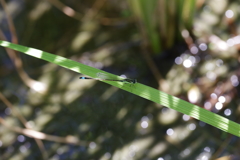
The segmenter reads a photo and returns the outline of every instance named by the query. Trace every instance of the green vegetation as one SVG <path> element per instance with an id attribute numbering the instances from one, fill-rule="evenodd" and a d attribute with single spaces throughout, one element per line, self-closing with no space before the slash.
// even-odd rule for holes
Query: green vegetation
<path id="1" fill-rule="evenodd" d="M 195 118 L 213 126 L 220 129 L 224 131 L 240 137 L 240 125 L 223 117 L 194 105 L 187 102 L 178 98 L 165 93 L 155 89 L 142 84 L 138 83 L 133 86 L 121 84 L 121 82 L 104 81 L 104 82 L 132 93 L 146 99 L 157 103 L 175 110 Z M 79 73 L 95 78 L 98 73 L 103 71 L 97 69 L 65 58 L 60 56 L 55 55 L 39 50 L 19 45 L 11 43 L 4 41 L 0 41 L 0 46 L 7 47 L 34 57 L 56 64 L 60 66 Z M 120 78 L 117 75 L 116 78 Z M 104 72 L 106 74 L 110 73 Z"/>

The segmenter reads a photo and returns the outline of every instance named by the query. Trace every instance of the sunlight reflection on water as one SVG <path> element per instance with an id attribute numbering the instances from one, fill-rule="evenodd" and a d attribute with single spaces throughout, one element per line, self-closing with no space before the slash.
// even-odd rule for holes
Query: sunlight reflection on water
<path id="1" fill-rule="evenodd" d="M 206 51 L 207 49 L 207 45 L 205 43 L 201 43 L 199 46 L 200 50 L 202 51 Z"/>
<path id="2" fill-rule="evenodd" d="M 169 128 L 166 132 L 167 135 L 170 136 L 174 134 L 174 130 L 171 128 Z"/>
<path id="3" fill-rule="evenodd" d="M 213 105 L 209 102 L 205 102 L 204 104 L 204 108 L 208 110 L 210 110 L 212 106 Z"/>
<path id="4" fill-rule="evenodd" d="M 191 118 L 189 117 L 191 116 L 187 115 L 184 114 L 182 118 L 183 118 L 184 121 L 187 121 Z"/>
<path id="5" fill-rule="evenodd" d="M 25 140 L 25 136 L 21 135 L 20 134 L 17 138 L 18 141 L 20 142 L 24 142 Z"/>
<path id="6" fill-rule="evenodd" d="M 196 125 L 193 123 L 192 123 L 188 125 L 188 128 L 191 130 L 195 130 L 196 129 Z"/>
<path id="7" fill-rule="evenodd" d="M 96 148 L 96 143 L 95 142 L 91 142 L 89 145 L 90 148 L 92 149 Z"/>
<path id="8" fill-rule="evenodd" d="M 143 121 L 142 123 L 141 121 L 141 127 L 145 129 L 146 128 L 148 127 L 148 122 L 147 121 Z"/>
<path id="9" fill-rule="evenodd" d="M 196 46 L 192 46 L 190 49 L 190 52 L 193 54 L 197 54 L 199 50 L 198 49 Z"/>
<path id="10" fill-rule="evenodd" d="M 224 113 L 226 116 L 230 116 L 232 113 L 233 112 L 229 109 L 226 109 L 224 112 Z"/>
<path id="11" fill-rule="evenodd" d="M 228 18 L 232 18 L 234 16 L 234 12 L 232 10 L 228 10 L 225 12 L 225 16 Z"/>
<path id="12" fill-rule="evenodd" d="M 236 75 L 232 75 L 231 78 L 231 82 L 234 87 L 238 86 L 239 85 L 239 81 L 237 76 Z"/>
<path id="13" fill-rule="evenodd" d="M 223 104 L 219 102 L 218 101 L 215 105 L 215 107 L 217 110 L 221 110 L 223 106 Z"/>

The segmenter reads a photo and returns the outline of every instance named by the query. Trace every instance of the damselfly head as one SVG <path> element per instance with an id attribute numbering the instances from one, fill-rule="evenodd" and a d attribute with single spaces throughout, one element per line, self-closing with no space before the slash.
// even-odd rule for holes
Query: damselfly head
<path id="1" fill-rule="evenodd" d="M 132 83 L 134 84 L 137 83 L 137 79 L 132 79 Z"/>

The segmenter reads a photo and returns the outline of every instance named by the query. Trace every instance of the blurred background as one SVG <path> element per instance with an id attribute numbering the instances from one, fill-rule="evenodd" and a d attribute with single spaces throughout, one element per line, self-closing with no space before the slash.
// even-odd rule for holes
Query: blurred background
<path id="1" fill-rule="evenodd" d="M 240 115 L 239 83 L 240 41 L 240 2 L 236 0 L 155 0 L 149 1 L 139 0 L 0 0 L 0 39 L 38 49 L 68 58 L 76 61 L 117 75 L 124 75 L 130 78 L 136 78 L 138 82 L 147 85 L 183 99 L 238 123 Z M 222 157 L 227 160 L 234 159 L 239 159 L 240 142 L 238 137 L 226 133 L 216 128 L 170 109 L 104 83 L 92 80 L 78 80 L 82 75 L 50 63 L 1 47 L 0 62 L 0 160 L 80 160 L 174 160 L 178 159 L 189 160 L 196 159 L 200 160 L 215 159 Z"/>

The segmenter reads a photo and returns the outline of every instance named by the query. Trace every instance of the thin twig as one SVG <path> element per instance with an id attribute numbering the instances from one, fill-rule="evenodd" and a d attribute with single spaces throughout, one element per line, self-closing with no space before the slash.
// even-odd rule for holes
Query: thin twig
<path id="1" fill-rule="evenodd" d="M 24 126 L 27 126 L 27 121 L 26 120 L 17 109 L 18 108 L 13 107 L 11 103 L 6 99 L 4 95 L 0 92 L 0 100 L 2 100 L 5 105 L 9 108 L 10 108 L 13 113 L 21 122 Z"/>
<path id="2" fill-rule="evenodd" d="M 73 144 L 76 145 L 87 145 L 87 143 L 81 142 L 81 144 L 80 143 L 80 142 L 77 137 L 71 136 L 61 137 L 57 136 L 49 135 L 42 132 L 37 131 L 30 129 L 24 129 L 19 127 L 15 127 L 8 125 L 4 119 L 0 117 L 0 123 L 3 125 L 7 128 L 13 131 L 24 135 L 32 138 L 44 140 L 53 141 L 61 143 Z"/>
<path id="3" fill-rule="evenodd" d="M 49 2 L 54 6 L 60 10 L 66 15 L 80 21 L 82 20 L 82 14 L 78 12 L 70 7 L 64 4 L 58 0 L 48 0 L 48 2 Z"/>
<path id="4" fill-rule="evenodd" d="M 13 115 L 15 115 L 21 122 L 26 128 L 30 129 L 30 127 L 31 126 L 27 125 L 27 121 L 26 120 L 16 108 L 14 107 L 13 106 L 5 97 L 0 91 L 0 98 L 7 107 L 10 108 L 13 113 Z M 48 157 L 47 153 L 45 149 L 42 141 L 38 139 L 35 139 L 36 142 L 40 150 L 43 155 L 43 159 L 46 160 L 48 159 Z"/>
<path id="5" fill-rule="evenodd" d="M 18 39 L 16 35 L 18 35 L 16 33 L 16 29 L 15 28 L 12 20 L 10 14 L 9 16 L 8 12 L 6 8 L 6 4 L 4 0 L 0 0 L 2 6 L 6 15 L 6 18 L 8 23 L 9 29 L 11 33 L 11 42 L 16 43 L 14 44 L 18 44 Z"/>
<path id="6" fill-rule="evenodd" d="M 37 90 L 34 87 L 35 84 L 39 84 L 41 83 L 37 81 L 30 78 L 26 73 L 23 68 L 23 66 L 22 61 L 20 57 L 17 53 L 16 51 L 10 49 L 6 49 L 7 52 L 10 58 L 13 62 L 15 66 L 20 77 L 27 86 L 35 90 Z M 16 30 L 14 26 L 11 18 L 8 13 L 6 8 L 6 4 L 4 0 L 0 0 L 1 4 L 2 5 L 6 15 L 7 19 L 7 20 L 11 34 L 12 38 L 12 42 L 16 44 L 18 43 L 18 40 L 16 34 Z M 7 40 L 5 36 L 4 35 L 0 29 L 0 39 Z M 46 89 L 45 87 L 41 87 L 42 90 L 38 90 L 38 92 L 43 93 L 47 90 Z"/>
<path id="7" fill-rule="evenodd" d="M 100 9 L 106 1 L 107 0 L 96 0 L 92 7 L 88 10 L 84 16 L 80 13 L 68 6 L 64 4 L 58 0 L 48 0 L 48 2 L 49 2 L 54 6 L 60 10 L 66 15 L 75 19 L 80 20 L 78 21 L 86 20 L 90 21 L 91 19 L 95 17 Z"/>
<path id="8" fill-rule="evenodd" d="M 94 18 L 95 18 L 95 17 L 106 1 L 107 0 L 96 0 L 92 7 L 88 10 L 82 19 L 84 20 L 82 21 L 87 21 L 85 20 L 89 21 Z"/>

